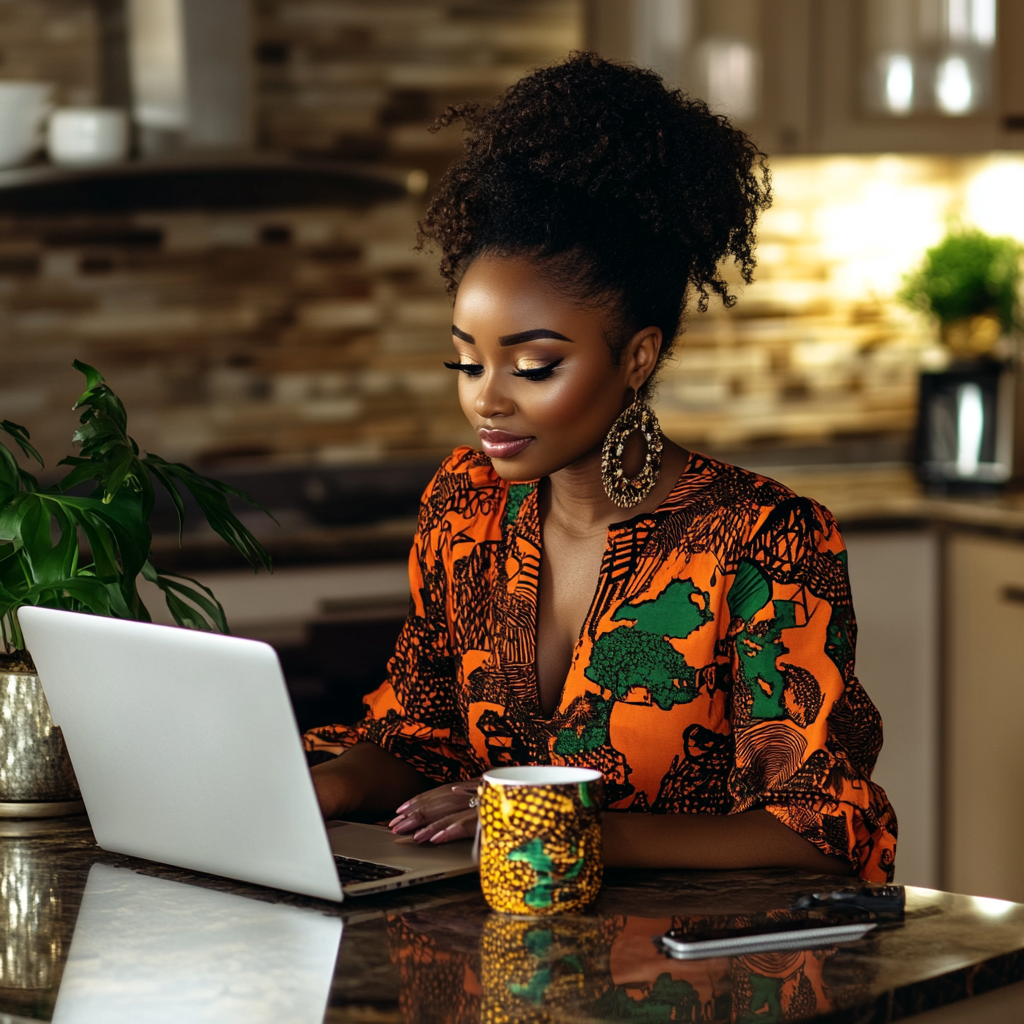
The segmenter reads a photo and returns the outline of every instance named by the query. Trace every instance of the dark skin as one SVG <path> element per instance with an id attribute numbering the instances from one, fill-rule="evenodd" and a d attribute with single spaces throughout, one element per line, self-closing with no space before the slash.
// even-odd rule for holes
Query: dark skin
<path id="1" fill-rule="evenodd" d="M 626 513 L 609 500 L 601 483 L 600 454 L 605 433 L 654 371 L 662 342 L 661 330 L 651 327 L 636 331 L 615 363 L 606 336 L 608 306 L 583 306 L 549 285 L 543 268 L 527 260 L 482 255 L 472 263 L 461 282 L 454 310 L 453 342 L 460 365 L 459 397 L 469 423 L 477 430 L 499 476 L 510 481 L 541 479 L 540 508 L 543 554 L 541 568 L 536 663 L 539 702 L 546 718 L 556 710 L 579 635 L 592 603 L 609 525 L 630 516 L 656 509 L 672 490 L 686 464 L 687 452 L 666 438 L 658 482 L 649 497 Z M 840 875 L 851 873 L 849 865 L 824 853 L 762 809 L 729 816 L 604 814 L 603 857 L 608 866 L 707 868 L 791 867 Z M 324 817 L 392 818 L 394 833 L 432 844 L 470 837 L 476 832 L 476 811 L 468 806 L 478 781 L 438 786 L 377 746 L 363 743 L 311 771 Z M 645 455 L 641 440 L 627 450 L 624 468 L 629 476 L 638 471 Z"/>

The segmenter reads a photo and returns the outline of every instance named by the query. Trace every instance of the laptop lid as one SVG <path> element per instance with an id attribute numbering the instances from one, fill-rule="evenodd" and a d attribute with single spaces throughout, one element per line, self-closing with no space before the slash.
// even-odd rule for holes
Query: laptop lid
<path id="1" fill-rule="evenodd" d="M 342 920 L 314 910 L 269 903 L 144 875 L 122 868 L 93 864 L 89 874 L 54 1009 L 53 1024 L 181 1024 L 249 1024 L 291 1022 L 295 1024 L 322 1024 L 342 934 Z"/>
<path id="2" fill-rule="evenodd" d="M 56 724 L 62 728 L 98 845 L 108 850 L 333 900 L 343 896 L 277 656 L 272 648 L 260 642 L 182 629 L 27 606 L 19 610 L 19 619 Z"/>

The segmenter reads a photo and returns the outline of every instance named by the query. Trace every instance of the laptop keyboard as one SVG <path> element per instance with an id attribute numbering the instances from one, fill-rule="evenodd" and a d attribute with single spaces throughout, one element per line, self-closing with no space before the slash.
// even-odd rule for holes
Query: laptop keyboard
<path id="1" fill-rule="evenodd" d="M 407 873 L 407 869 L 397 868 L 372 862 L 335 855 L 335 860 L 339 878 L 343 885 L 374 881 L 403 875 Z"/>

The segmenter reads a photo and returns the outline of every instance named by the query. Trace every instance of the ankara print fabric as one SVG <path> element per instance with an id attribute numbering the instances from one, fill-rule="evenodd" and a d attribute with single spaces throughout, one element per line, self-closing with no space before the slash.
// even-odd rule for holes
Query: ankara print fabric
<path id="1" fill-rule="evenodd" d="M 383 685 L 367 697 L 368 716 L 356 726 L 327 726 L 306 733 L 307 749 L 338 753 L 361 740 L 372 741 L 438 782 L 476 777 L 491 766 L 552 763 L 594 768 L 604 773 L 609 809 L 641 812 L 725 814 L 765 808 L 824 852 L 844 858 L 868 881 L 892 879 L 897 821 L 883 791 L 869 779 L 882 743 L 881 719 L 854 674 L 855 625 L 842 539 L 830 512 L 771 480 L 693 452 L 676 486 L 659 509 L 611 526 L 592 605 L 579 638 L 559 706 L 549 721 L 540 710 L 534 665 L 541 542 L 536 483 L 510 484 L 499 479 L 486 455 L 461 447 L 446 460 L 424 495 L 410 565 L 412 605 Z"/>

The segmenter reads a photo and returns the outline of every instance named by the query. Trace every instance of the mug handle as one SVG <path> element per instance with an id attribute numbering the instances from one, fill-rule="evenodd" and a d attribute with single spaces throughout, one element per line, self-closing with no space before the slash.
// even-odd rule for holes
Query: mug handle
<path id="1" fill-rule="evenodd" d="M 482 819 L 478 809 L 476 831 L 471 853 L 473 863 L 479 866 L 480 862 L 480 857 L 482 833 Z M 478 798 L 483 788 L 482 784 L 477 790 Z"/>

